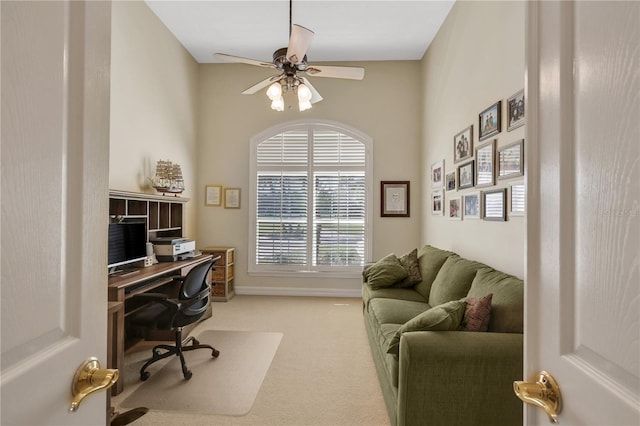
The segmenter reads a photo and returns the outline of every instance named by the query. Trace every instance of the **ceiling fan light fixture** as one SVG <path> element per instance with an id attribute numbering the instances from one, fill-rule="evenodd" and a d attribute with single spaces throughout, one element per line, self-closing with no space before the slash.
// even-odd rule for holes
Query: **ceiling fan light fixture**
<path id="1" fill-rule="evenodd" d="M 299 111 L 301 112 L 312 108 L 312 105 L 309 100 L 299 100 Z"/>
<path id="2" fill-rule="evenodd" d="M 298 98 L 300 102 L 305 101 L 310 101 L 312 97 L 312 93 L 310 89 L 303 83 L 300 83 L 297 88 L 297 90 Z"/>
<path id="3" fill-rule="evenodd" d="M 274 101 L 280 98 L 281 100 L 282 96 L 282 87 L 280 83 L 278 82 L 274 82 L 276 83 L 271 84 L 266 93 L 270 100 Z"/>
<path id="4" fill-rule="evenodd" d="M 271 104 L 271 108 L 276 111 L 280 112 L 284 111 L 284 100 L 282 97 L 278 97 L 280 98 L 273 99 Z"/>

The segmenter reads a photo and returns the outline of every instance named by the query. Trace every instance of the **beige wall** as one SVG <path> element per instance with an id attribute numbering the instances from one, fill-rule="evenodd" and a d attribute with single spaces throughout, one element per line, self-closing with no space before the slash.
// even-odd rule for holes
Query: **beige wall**
<path id="1" fill-rule="evenodd" d="M 196 192 L 196 155 L 197 77 L 198 64 L 144 3 L 144 2 L 113 2 L 112 11 L 111 107 L 110 142 L 110 189 L 155 193 L 146 178 L 153 175 L 156 161 L 160 159 L 170 160 L 181 165 L 187 189 L 182 196 L 193 197 Z M 195 236 L 195 200 L 187 204 L 186 229 L 188 235 Z"/>
<path id="2" fill-rule="evenodd" d="M 422 61 L 423 111 L 422 169 L 424 183 L 422 239 L 424 243 L 455 251 L 465 257 L 478 260 L 522 278 L 524 274 L 524 242 L 525 230 L 523 217 L 510 217 L 507 222 L 492 222 L 477 220 L 452 221 L 444 216 L 433 216 L 430 211 L 430 168 L 432 163 L 444 159 L 447 173 L 456 169 L 453 160 L 453 136 L 471 124 L 474 125 L 474 147 L 478 141 L 478 113 L 499 100 L 503 101 L 503 131 L 495 137 L 499 147 L 524 137 L 524 126 L 507 133 L 506 128 L 506 99 L 524 87 L 524 2 L 466 2 L 456 3 Z M 474 191 L 474 189 L 446 192 L 445 199 Z M 509 181 L 499 181 L 494 188 L 509 187 Z"/>
<path id="3" fill-rule="evenodd" d="M 298 112 L 296 107 L 281 113 L 270 110 L 270 102 L 263 91 L 253 95 L 240 95 L 243 90 L 270 75 L 271 70 L 239 64 L 212 64 L 200 66 L 199 88 L 200 92 L 198 146 L 198 192 L 195 198 L 198 212 L 197 242 L 200 247 L 208 245 L 227 245 L 237 247 L 236 287 L 255 290 L 266 289 L 276 294 L 278 289 L 303 288 L 308 291 L 334 289 L 345 290 L 357 295 L 360 288 L 360 278 L 323 280 L 293 278 L 289 279 L 247 275 L 247 269 L 250 213 L 248 208 L 249 170 L 249 142 L 251 137 L 277 124 L 306 118 L 338 121 L 366 133 L 373 139 L 373 193 L 374 197 L 373 232 L 373 258 L 377 259 L 391 252 L 402 254 L 418 246 L 421 212 L 421 177 L 420 158 L 416 153 L 420 151 L 420 62 L 373 62 L 341 65 L 365 66 L 366 72 L 364 81 L 312 78 L 312 83 L 325 99 L 304 113 Z M 411 180 L 411 218 L 380 218 L 380 184 L 381 180 Z M 204 206 L 204 188 L 207 183 L 242 188 L 242 208 L 238 210 Z"/>

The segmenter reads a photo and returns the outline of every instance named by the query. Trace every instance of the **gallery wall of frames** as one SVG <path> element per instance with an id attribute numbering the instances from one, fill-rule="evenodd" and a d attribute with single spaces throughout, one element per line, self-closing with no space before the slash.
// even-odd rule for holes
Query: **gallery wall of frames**
<path id="1" fill-rule="evenodd" d="M 525 212 L 524 153 L 524 139 L 511 137 L 509 132 L 525 124 L 525 107 L 524 90 L 520 90 L 504 100 L 500 99 L 480 112 L 475 120 L 470 121 L 469 125 L 452 136 L 452 152 L 453 164 L 445 164 L 445 158 L 431 164 L 431 215 L 446 217 L 451 220 L 468 220 L 507 221 L 510 216 L 523 216 Z"/>

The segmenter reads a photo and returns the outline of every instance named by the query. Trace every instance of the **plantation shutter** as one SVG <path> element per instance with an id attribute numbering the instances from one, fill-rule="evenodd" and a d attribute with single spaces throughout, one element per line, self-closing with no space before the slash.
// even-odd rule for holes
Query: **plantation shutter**
<path id="1" fill-rule="evenodd" d="M 255 265 L 269 270 L 278 269 L 301 271 L 333 269 L 337 267 L 360 267 L 364 264 L 366 201 L 365 146 L 363 142 L 333 129 L 325 129 L 320 126 L 308 126 L 278 134 L 258 143 L 256 150 L 256 180 Z"/>

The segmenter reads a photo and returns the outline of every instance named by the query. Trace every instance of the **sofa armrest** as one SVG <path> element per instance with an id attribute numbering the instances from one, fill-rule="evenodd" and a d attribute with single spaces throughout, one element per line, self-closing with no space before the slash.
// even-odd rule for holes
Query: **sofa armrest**
<path id="1" fill-rule="evenodd" d="M 511 425 L 522 424 L 522 404 L 513 391 L 513 381 L 521 379 L 523 368 L 523 335 L 512 333 L 487 333 L 456 331 L 443 332 L 422 331 L 402 334 L 399 355 L 398 399 L 398 426 L 430 425 Z"/>

